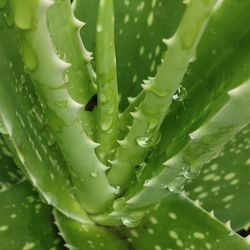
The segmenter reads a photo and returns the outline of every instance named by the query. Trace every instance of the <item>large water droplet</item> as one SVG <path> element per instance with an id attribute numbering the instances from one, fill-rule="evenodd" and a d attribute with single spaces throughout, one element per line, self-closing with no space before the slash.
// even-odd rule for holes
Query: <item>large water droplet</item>
<path id="1" fill-rule="evenodd" d="M 180 86 L 177 90 L 175 94 L 173 95 L 173 99 L 176 101 L 182 102 L 181 101 L 185 100 L 185 99 L 187 96 L 187 92 L 185 88 L 186 87 Z"/>
<path id="2" fill-rule="evenodd" d="M 145 136 L 141 136 L 143 137 L 138 137 L 136 140 L 136 141 L 138 144 L 140 146 L 144 148 L 150 147 L 152 145 L 153 141 L 151 137 Z"/>
<path id="3" fill-rule="evenodd" d="M 179 177 L 175 178 L 172 182 L 168 184 L 168 187 L 171 192 L 178 193 L 182 191 L 184 187 L 185 181 L 186 179 L 183 177 Z"/>

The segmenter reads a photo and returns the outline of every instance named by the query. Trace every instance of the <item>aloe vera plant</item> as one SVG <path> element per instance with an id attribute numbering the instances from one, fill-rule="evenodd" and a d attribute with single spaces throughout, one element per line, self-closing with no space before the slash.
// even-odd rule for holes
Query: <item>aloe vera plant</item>
<path id="1" fill-rule="evenodd" d="M 250 239 L 235 232 L 249 228 L 250 154 L 250 39 L 249 16 L 250 2 L 246 0 L 122 0 L 77 0 L 0 0 L 0 146 L 0 237 L 1 249 L 7 250 L 51 249 L 95 249 L 176 250 L 211 249 L 248 250 Z"/>

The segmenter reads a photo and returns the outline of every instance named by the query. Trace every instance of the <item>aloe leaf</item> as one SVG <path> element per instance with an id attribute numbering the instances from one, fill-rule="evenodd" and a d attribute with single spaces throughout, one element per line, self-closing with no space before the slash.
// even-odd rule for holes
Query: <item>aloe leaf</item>
<path id="1" fill-rule="evenodd" d="M 44 122 L 44 114 L 40 106 L 28 75 L 23 72 L 23 65 L 19 51 L 17 36 L 13 27 L 13 21 L 7 25 L 4 19 L 6 15 L 12 18 L 9 2 L 7 2 L 0 16 L 1 30 L 1 37 L 6 38 L 1 40 L 0 51 L 0 111 L 1 123 L 3 127 L 1 131 L 5 136 L 13 150 L 13 156 L 17 159 L 24 169 L 29 178 L 42 194 L 46 200 L 68 215 L 78 219 L 86 221 L 86 216 L 73 196 L 67 171 L 64 160 L 58 148 L 54 137 Z"/>
<path id="2" fill-rule="evenodd" d="M 194 54 L 197 46 L 212 12 L 215 1 L 188 1 L 185 13 L 175 34 L 167 41 L 168 49 L 163 61 L 154 78 L 146 84 L 142 85 L 145 91 L 145 95 L 133 115 L 133 122 L 126 137 L 120 142 L 120 146 L 117 148 L 115 160 L 111 169 L 108 174 L 109 180 L 111 184 L 119 186 L 124 186 L 132 176 L 134 167 L 142 161 L 150 146 L 157 144 L 158 140 L 158 131 L 167 112 L 172 101 L 173 96 L 180 84 L 190 61 Z M 152 107 L 152 102 L 155 105 Z"/>
<path id="3" fill-rule="evenodd" d="M 140 186 L 135 186 L 122 198 L 123 200 L 122 205 L 115 211 L 107 215 L 98 216 L 96 220 L 101 223 L 106 223 L 109 217 L 117 221 L 125 215 L 131 213 L 133 217 L 139 216 L 143 216 L 143 208 L 144 208 L 160 201 L 169 195 L 170 192 L 180 192 L 183 188 L 186 180 L 195 178 L 200 172 L 202 165 L 217 157 L 223 146 L 250 122 L 249 110 L 247 109 L 249 100 L 250 88 L 250 79 L 244 83 L 228 92 L 229 98 L 227 102 L 215 115 L 211 117 L 199 128 L 190 134 L 188 143 L 180 152 L 169 159 L 163 164 L 155 167 L 156 169 L 152 177 L 145 181 L 145 183 Z M 138 215 L 133 215 L 135 209 L 138 210 Z M 245 112 L 242 112 L 243 108 Z"/>
<path id="4" fill-rule="evenodd" d="M 106 163 L 111 158 L 112 152 L 116 146 L 116 142 L 118 133 L 118 96 L 117 83 L 116 60 L 114 37 L 114 19 L 113 0 L 104 0 L 100 2 L 97 21 L 96 36 L 96 62 L 97 84 L 98 110 L 98 121 L 97 140 L 100 145 L 97 149 L 98 158 Z"/>
<path id="5" fill-rule="evenodd" d="M 56 220 L 63 236 L 69 244 L 69 249 L 79 250 L 86 249 L 113 249 L 133 249 L 158 250 L 165 249 L 169 250 L 180 249 L 195 249 L 200 250 L 211 249 L 222 250 L 226 249 L 231 250 L 246 250 L 250 249 L 249 245 L 226 225 L 224 225 L 215 218 L 212 213 L 206 212 L 197 205 L 187 198 L 184 198 L 178 195 L 171 195 L 168 199 L 161 204 L 156 206 L 147 216 L 137 228 L 129 218 L 124 218 L 124 223 L 131 228 L 121 227 L 111 230 L 105 227 L 97 226 L 87 226 L 71 220 L 60 214 L 56 213 Z M 109 232 L 113 232 L 112 236 Z"/>
<path id="6" fill-rule="evenodd" d="M 164 249 L 195 249 L 199 250 L 214 249 L 222 250 L 226 249 L 233 250 L 246 250 L 250 249 L 250 246 L 226 225 L 221 224 L 213 215 L 206 212 L 190 200 L 176 195 L 172 195 L 160 205 L 155 207 L 155 211 L 152 211 L 143 222 L 142 225 L 129 231 L 127 235 L 135 249 L 153 249 L 157 250 Z"/>
<path id="7" fill-rule="evenodd" d="M 246 11 L 250 6 L 248 1 L 242 1 L 235 5 L 235 2 L 230 0 L 224 0 L 217 8 L 208 25 L 197 50 L 197 60 L 191 63 L 183 82 L 183 86 L 186 88 L 187 96 L 185 100 L 181 102 L 174 102 L 168 115 L 163 123 L 161 131 L 162 139 L 155 151 L 159 153 L 164 152 L 169 158 L 180 150 L 187 141 L 187 135 L 201 125 L 207 117 L 213 115 L 227 100 L 226 94 L 228 90 L 237 86 L 249 78 L 250 57 L 248 43 L 250 36 L 249 28 L 247 25 L 250 21 L 249 16 L 245 16 Z M 236 19 L 241 21 L 236 25 Z M 238 16 L 245 17 L 239 19 Z M 230 19 L 229 16 L 235 17 Z M 237 36 L 234 35 L 237 31 Z"/>
<path id="8" fill-rule="evenodd" d="M 202 207 L 209 211 L 214 210 L 216 217 L 225 222 L 230 220 L 233 229 L 240 229 L 248 226 L 250 222 L 249 209 L 250 205 L 248 201 L 249 197 L 250 185 L 249 181 L 250 171 L 249 165 L 250 163 L 249 156 L 250 148 L 249 144 L 250 130 L 248 126 L 240 132 L 232 142 L 228 143 L 218 158 L 205 165 L 199 178 L 190 183 L 187 184 L 185 189 L 189 197 L 199 200 Z"/>
<path id="9" fill-rule="evenodd" d="M 16 24 L 21 38 L 23 58 L 28 69 L 37 92 L 45 108 L 48 122 L 56 137 L 61 150 L 69 167 L 75 189 L 76 196 L 81 206 L 87 211 L 91 213 L 97 213 L 106 209 L 112 202 L 114 195 L 115 189 L 110 186 L 106 178 L 105 172 L 107 167 L 100 162 L 95 153 L 96 144 L 87 136 L 81 123 L 79 115 L 83 106 L 72 98 L 67 88 L 65 80 L 65 74 L 70 65 L 58 57 L 54 49 L 50 36 L 47 23 L 47 15 L 49 7 L 55 2 L 50 2 L 43 0 L 39 0 L 37 3 L 25 1 L 26 8 L 17 8 L 15 13 L 16 19 Z M 35 19 L 29 23 L 27 28 L 22 26 L 22 20 L 31 15 Z M 70 145 L 73 140 L 77 146 L 77 150 Z M 13 1 L 14 10 L 18 2 Z"/>
<path id="10" fill-rule="evenodd" d="M 127 247 L 128 243 L 124 240 L 119 238 L 116 233 L 117 229 L 110 229 L 100 226 L 95 225 L 81 224 L 76 221 L 72 220 L 65 216 L 61 213 L 55 210 L 54 212 L 56 223 L 60 231 L 60 233 L 67 243 L 67 247 L 71 250 L 76 250 L 101 249 L 106 250 L 115 249 L 124 250 L 128 249 Z"/>
<path id="11" fill-rule="evenodd" d="M 127 98 L 137 94 L 141 89 L 140 83 L 150 75 L 155 75 L 157 66 L 160 64 L 162 53 L 167 47 L 161 42 L 164 37 L 169 37 L 174 33 L 182 15 L 185 7 L 181 0 L 172 1 L 168 0 L 148 1 L 134 0 L 132 1 L 114 1 L 115 17 L 115 37 L 117 61 L 118 81 L 121 98 L 121 109 L 125 108 L 127 104 Z M 86 26 L 82 30 L 82 36 L 89 50 L 94 51 L 95 45 L 95 33 L 97 12 L 99 0 L 95 0 L 89 1 L 85 0 L 79 1 L 75 2 L 75 12 L 77 17 L 86 22 Z"/>
<path id="12" fill-rule="evenodd" d="M 69 1 L 63 0 L 65 1 L 56 1 L 48 11 L 48 17 L 49 29 L 53 44 L 58 56 L 63 60 L 71 65 L 65 72 L 64 79 L 65 77 L 65 83 L 71 97 L 77 102 L 83 105 L 86 108 L 81 110 L 80 119 L 84 128 L 86 133 L 91 137 L 93 137 L 95 130 L 94 123 L 95 125 L 95 112 L 90 112 L 86 110 L 87 104 L 92 97 L 92 96 L 96 94 L 95 79 L 95 75 L 92 68 L 91 62 L 91 53 L 86 50 L 80 36 L 80 30 L 85 24 L 75 18 Z M 62 16 L 61 13 L 65 13 Z"/>
<path id="13" fill-rule="evenodd" d="M 50 208 L 39 200 L 41 199 L 33 189 L 32 191 L 32 186 L 27 182 L 23 182 L 5 191 L 0 193 L 0 242 L 2 250 L 16 249 L 29 250 L 33 249 L 42 250 L 46 249 L 51 250 L 60 250 L 64 249 L 62 239 L 58 235 L 56 228 L 52 223 L 53 219 Z"/>
<path id="14" fill-rule="evenodd" d="M 155 148 L 147 159 L 147 165 L 144 172 L 138 178 L 142 185 L 146 179 L 150 178 L 153 172 L 157 172 L 156 166 L 160 166 L 164 161 L 180 151 L 185 146 L 188 141 L 188 134 L 196 129 L 207 119 L 215 114 L 225 103 L 228 99 L 226 92 L 249 78 L 250 56 L 248 52 L 248 44 L 250 32 L 247 23 L 249 23 L 249 17 L 244 14 L 250 6 L 248 1 L 243 1 L 235 6 L 235 2 L 230 1 L 223 1 L 217 8 L 208 25 L 203 37 L 197 50 L 197 60 L 191 64 L 185 77 L 183 85 L 186 89 L 188 94 L 186 99 L 181 102 L 174 102 L 171 109 L 164 122 L 161 129 L 161 141 Z M 245 16 L 240 21 L 239 25 L 234 26 L 233 31 L 230 27 L 236 23 L 234 19 L 226 19 L 232 14 L 235 18 L 238 16 Z M 234 37 L 237 30 L 238 36 Z"/>
<path id="15" fill-rule="evenodd" d="M 228 92 L 229 99 L 225 105 L 213 116 L 208 119 L 205 123 L 196 130 L 189 134 L 189 140 L 186 146 L 177 154 L 165 162 L 162 166 L 161 171 L 158 167 L 159 172 L 154 174 L 153 178 L 145 182 L 139 193 L 127 201 L 128 207 L 145 206 L 152 204 L 153 201 L 156 202 L 167 196 L 169 191 L 174 192 L 181 191 L 185 183 L 186 179 L 193 179 L 198 175 L 203 164 L 208 162 L 217 157 L 225 144 L 229 141 L 242 129 L 250 122 L 249 110 L 247 109 L 249 100 L 250 88 L 250 79 L 244 83 Z M 243 108 L 245 112 L 242 112 Z"/>

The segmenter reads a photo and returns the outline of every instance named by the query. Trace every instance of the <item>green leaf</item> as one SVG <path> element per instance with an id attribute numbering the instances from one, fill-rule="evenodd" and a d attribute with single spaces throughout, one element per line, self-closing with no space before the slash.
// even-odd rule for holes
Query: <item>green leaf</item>
<path id="1" fill-rule="evenodd" d="M 182 84 L 186 88 L 187 94 L 187 98 L 181 102 L 174 102 L 169 113 L 165 119 L 161 130 L 162 139 L 158 147 L 154 152 L 161 154 L 161 152 L 170 157 L 181 149 L 188 139 L 188 134 L 196 129 L 207 119 L 214 114 L 224 105 L 227 100 L 227 91 L 237 86 L 249 78 L 250 58 L 249 48 L 250 34 L 250 30 L 248 26 L 250 19 L 246 13 L 248 8 L 250 8 L 250 2 L 246 0 L 240 1 L 235 6 L 235 1 L 230 0 L 226 0 L 221 3 L 212 17 L 202 38 L 199 46 L 197 50 L 197 60 L 193 62 L 190 66 Z"/>
<path id="2" fill-rule="evenodd" d="M 201 41 L 200 45 L 197 52 L 197 59 L 190 67 L 190 71 L 186 76 L 183 83 L 187 91 L 188 95 L 184 101 L 173 103 L 170 111 L 166 118 L 161 130 L 161 140 L 158 146 L 151 153 L 146 160 L 148 164 L 145 169 L 141 183 L 151 177 L 152 173 L 157 174 L 156 167 L 163 163 L 168 159 L 175 156 L 187 145 L 190 140 L 189 134 L 196 130 L 213 117 L 228 101 L 228 97 L 227 92 L 231 89 L 238 86 L 243 82 L 249 78 L 250 59 L 249 48 L 248 50 L 250 35 L 249 28 L 246 23 L 249 23 L 249 16 L 245 16 L 246 9 L 250 7 L 250 1 L 241 1 L 235 6 L 234 1 L 226 0 L 218 6 Z M 244 16 L 233 30 L 230 28 L 236 20 L 229 18 L 231 12 L 236 16 Z M 228 108 L 227 114 L 229 121 L 232 113 Z M 212 53 L 212 49 L 216 49 L 217 53 Z M 192 154 L 199 153 L 193 149 Z M 238 37 L 234 36 L 237 31 Z M 171 174 L 169 174 L 168 178 L 171 178 Z M 245 115 L 248 115 L 247 110 Z M 244 111 L 239 114 L 243 114 Z M 176 172 L 180 171 L 176 169 Z"/>
<path id="3" fill-rule="evenodd" d="M 97 142 L 101 144 L 97 149 L 97 154 L 100 160 L 107 164 L 107 160 L 111 159 L 112 151 L 117 145 L 118 125 L 118 97 L 117 80 L 116 59 L 114 37 L 114 14 L 113 1 L 108 0 L 100 1 L 96 31 L 96 62 L 97 84 L 97 99 L 99 104 L 97 108 L 98 116 L 97 129 Z"/>
<path id="4" fill-rule="evenodd" d="M 62 240 L 58 237 L 56 228 L 53 224 L 53 219 L 50 208 L 48 206 L 41 202 L 40 198 L 32 188 L 30 184 L 26 182 L 23 182 L 0 194 L 0 244 L 2 250 L 18 249 L 23 250 L 61 250 L 65 249 L 62 244 Z"/>
<path id="5" fill-rule="evenodd" d="M 204 207 L 207 211 L 214 210 L 216 217 L 225 222 L 226 221 L 230 220 L 233 228 L 236 229 L 240 229 L 249 225 L 250 221 L 250 214 L 249 216 L 250 205 L 249 201 L 250 185 L 249 179 L 250 173 L 250 126 L 248 126 L 239 133 L 234 140 L 226 145 L 219 157 L 208 164 L 204 166 L 201 176 L 186 186 L 188 196 L 194 199 L 198 199 L 203 208 Z"/>
<path id="6" fill-rule="evenodd" d="M 160 63 L 162 53 L 166 48 L 162 42 L 162 38 L 169 37 L 174 33 L 182 15 L 185 7 L 181 0 L 165 0 L 153 1 L 131 0 L 129 1 L 114 1 L 115 18 L 116 50 L 119 91 L 121 94 L 122 101 L 121 108 L 123 109 L 127 104 L 127 98 L 136 94 L 140 91 L 142 81 L 150 75 L 154 75 L 157 67 Z M 82 31 L 82 38 L 88 49 L 94 52 L 95 44 L 95 35 L 96 19 L 99 0 L 77 0 L 75 11 L 77 16 L 87 24 Z"/>
<path id="7" fill-rule="evenodd" d="M 211 215 L 195 205 L 192 201 L 177 195 L 172 195 L 149 215 L 142 225 L 138 228 L 132 229 L 126 233 L 135 249 L 155 250 L 166 249 L 166 250 L 185 249 L 207 250 L 211 249 L 222 250 L 226 249 L 231 250 L 249 250 L 250 246 L 242 239 L 232 231 L 222 224 Z"/>
<path id="8" fill-rule="evenodd" d="M 116 230 L 114 229 L 93 225 L 81 224 L 75 221 L 70 219 L 59 212 L 55 211 L 55 215 L 56 223 L 57 224 L 62 236 L 65 240 L 69 249 L 74 250 L 88 250 L 92 249 L 101 250 L 108 250 L 115 249 L 124 250 L 128 249 L 127 246 L 127 242 L 118 238 L 116 234 Z"/>
<path id="9" fill-rule="evenodd" d="M 138 227 L 129 229 L 124 227 L 120 227 L 115 229 L 109 229 L 105 227 L 93 226 L 87 226 L 74 221 L 56 213 L 56 219 L 63 236 L 69 244 L 69 249 L 80 250 L 96 249 L 105 250 L 112 249 L 155 250 L 170 250 L 181 249 L 190 250 L 194 249 L 199 250 L 208 250 L 212 249 L 221 250 L 249 250 L 250 246 L 242 239 L 231 230 L 214 218 L 212 214 L 207 213 L 188 199 L 177 195 L 171 195 L 167 200 L 153 209 Z M 124 223 L 130 224 L 129 218 L 124 218 Z"/>
<path id="10" fill-rule="evenodd" d="M 177 29 L 174 35 L 166 42 L 168 49 L 162 63 L 153 79 L 143 85 L 144 92 L 144 96 L 133 115 L 133 122 L 127 134 L 120 144 L 116 151 L 116 156 L 108 175 L 109 180 L 111 184 L 122 187 L 132 179 L 134 172 L 134 167 L 142 162 L 150 148 L 159 142 L 158 132 L 173 100 L 173 96 L 179 87 L 191 60 L 194 55 L 201 37 L 210 18 L 213 13 L 214 6 L 216 2 L 212 0 L 204 2 L 200 1 L 191 1 L 187 4 L 187 8 Z"/>
<path id="11" fill-rule="evenodd" d="M 71 184 L 64 159 L 58 148 L 55 138 L 47 125 L 43 110 L 39 102 L 29 77 L 24 71 L 17 37 L 13 24 L 12 14 L 9 0 L 0 14 L 0 32 L 1 36 L 0 53 L 0 110 L 1 132 L 4 133 L 9 145 L 12 149 L 14 157 L 17 158 L 20 164 L 31 181 L 43 195 L 47 202 L 52 204 L 62 211 L 75 218 L 86 220 L 86 216 L 72 195 Z M 6 22 L 6 16 L 9 17 L 12 22 Z"/>
<path id="12" fill-rule="evenodd" d="M 91 213 L 96 213 L 101 212 L 110 206 L 114 197 L 115 189 L 109 185 L 105 173 L 107 167 L 99 161 L 95 153 L 96 144 L 88 137 L 84 129 L 80 116 L 81 111 L 86 112 L 84 105 L 73 99 L 67 85 L 67 76 L 65 80 L 66 71 L 70 68 L 70 64 L 63 60 L 58 56 L 54 47 L 53 41 L 50 36 L 47 16 L 49 9 L 56 1 L 49 2 L 44 0 L 40 1 L 33 7 L 31 12 L 29 11 L 30 5 L 35 4 L 25 0 L 26 8 L 20 9 L 17 8 L 19 2 L 13 2 L 13 10 L 17 9 L 15 13 L 15 18 L 19 15 L 25 18 L 29 15 L 33 15 L 34 19 L 30 24 L 28 29 L 23 28 L 21 22 L 15 22 L 21 42 L 23 58 L 27 69 L 28 68 L 34 87 L 45 110 L 45 115 L 49 125 L 56 137 L 61 150 L 68 165 L 75 191 L 75 195 L 82 208 Z M 73 20 L 73 14 L 68 1 L 62 1 L 69 4 L 67 6 L 67 14 Z M 30 67 L 30 56 L 34 59 L 36 63 L 35 67 Z M 60 8 L 58 14 L 65 15 L 64 9 Z M 73 140 L 78 150 L 71 146 Z M 72 25 L 72 20 L 68 25 Z M 55 38 L 60 39 L 60 37 Z"/>

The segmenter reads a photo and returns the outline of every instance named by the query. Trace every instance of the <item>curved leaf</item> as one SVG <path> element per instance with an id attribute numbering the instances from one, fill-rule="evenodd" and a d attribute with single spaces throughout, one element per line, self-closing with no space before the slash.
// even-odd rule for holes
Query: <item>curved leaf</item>
<path id="1" fill-rule="evenodd" d="M 12 148 L 14 157 L 17 158 L 32 182 L 43 195 L 46 200 L 68 215 L 86 221 L 86 216 L 72 195 L 71 184 L 64 159 L 58 148 L 55 138 L 47 125 L 42 107 L 41 107 L 29 77 L 24 71 L 17 37 L 13 24 L 12 14 L 9 0 L 0 14 L 0 33 L 1 37 L 0 50 L 0 115 L 1 125 L 5 125 L 1 132 L 4 132 L 9 144 Z M 6 23 L 6 14 L 9 18 L 10 22 Z"/>
<path id="2" fill-rule="evenodd" d="M 18 249 L 27 250 L 61 250 L 65 249 L 62 244 L 62 240 L 58 237 L 56 229 L 52 222 L 53 218 L 51 215 L 49 207 L 41 202 L 39 197 L 37 194 L 27 182 L 23 182 L 0 194 L 0 244 L 2 250 Z"/>
<path id="3" fill-rule="evenodd" d="M 250 190 L 250 132 L 250 126 L 248 126 L 240 132 L 233 141 L 227 144 L 219 157 L 208 164 L 204 166 L 201 176 L 189 184 L 188 184 L 186 188 L 188 196 L 194 199 L 198 199 L 203 207 L 209 211 L 214 210 L 216 216 L 224 222 L 230 220 L 233 228 L 235 229 L 239 229 L 250 224 L 250 216 L 249 212 L 250 208 L 249 196 Z"/>
<path id="4" fill-rule="evenodd" d="M 159 206 L 158 205 L 149 213 L 140 226 L 130 229 L 124 227 L 116 228 L 114 231 L 104 227 L 94 226 L 86 226 L 56 213 L 56 219 L 63 236 L 69 243 L 69 249 L 80 250 L 96 249 L 105 250 L 112 249 L 155 250 L 172 250 L 181 249 L 190 250 L 194 249 L 199 250 L 208 250 L 212 249 L 221 250 L 249 250 L 250 246 L 234 232 L 214 218 L 212 214 L 209 214 L 188 199 L 177 195 L 171 195 L 168 199 Z M 125 223 L 129 224 L 128 219 Z M 113 232 L 112 236 L 109 232 Z"/>

